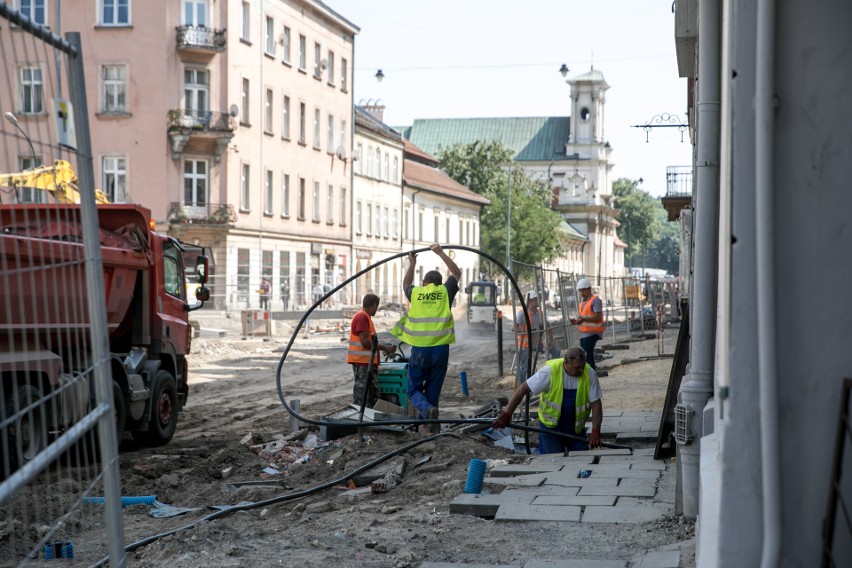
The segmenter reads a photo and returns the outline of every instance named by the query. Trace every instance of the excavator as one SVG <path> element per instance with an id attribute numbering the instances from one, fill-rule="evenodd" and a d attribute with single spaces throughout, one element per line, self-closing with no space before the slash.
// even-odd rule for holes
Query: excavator
<path id="1" fill-rule="evenodd" d="M 69 204 L 80 204 L 80 194 L 77 175 L 68 161 L 62 160 L 56 160 L 52 166 L 45 165 L 33 168 L 21 172 L 5 174 L 0 173 L 0 187 L 13 187 L 16 191 L 23 188 L 32 188 L 49 192 L 55 198 L 58 203 Z M 96 204 L 106 204 L 110 203 L 106 194 L 99 189 L 94 189 Z"/>

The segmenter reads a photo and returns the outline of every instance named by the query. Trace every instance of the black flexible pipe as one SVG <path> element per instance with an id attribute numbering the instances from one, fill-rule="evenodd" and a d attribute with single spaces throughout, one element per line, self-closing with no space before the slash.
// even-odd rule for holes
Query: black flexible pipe
<path id="1" fill-rule="evenodd" d="M 463 419 L 440 418 L 436 419 L 402 419 L 365 422 L 354 422 L 350 420 L 316 420 L 299 414 L 288 404 L 282 388 L 281 371 L 285 360 L 302 326 L 316 308 L 329 297 L 367 272 L 386 263 L 409 254 L 409 252 L 401 252 L 379 261 L 375 264 L 369 266 L 353 275 L 321 297 L 305 312 L 293 331 L 292 335 L 283 352 L 276 371 L 276 385 L 279 399 L 286 410 L 293 416 L 305 423 L 318 426 L 332 426 L 344 424 L 364 424 L 369 427 L 396 425 L 447 424 L 491 424 L 494 420 L 477 418 Z M 532 344 L 531 322 L 528 310 L 517 282 L 509 271 L 495 258 L 479 250 L 461 245 L 448 245 L 442 249 L 457 249 L 469 251 L 484 257 L 499 267 L 509 279 L 523 309 L 527 323 L 528 344 Z M 533 432 L 543 432 L 563 438 L 586 441 L 584 437 L 558 433 L 529 426 L 529 411 L 526 415 L 527 424 L 509 424 L 513 428 Z M 602 442 L 603 447 L 618 449 L 628 449 L 632 453 L 632 447 Z M 432 251 L 425 247 L 410 252 L 416 253 Z M 525 438 L 526 450 L 530 453 L 528 434 Z M 531 358 L 529 359 L 527 373 L 531 372 Z"/>

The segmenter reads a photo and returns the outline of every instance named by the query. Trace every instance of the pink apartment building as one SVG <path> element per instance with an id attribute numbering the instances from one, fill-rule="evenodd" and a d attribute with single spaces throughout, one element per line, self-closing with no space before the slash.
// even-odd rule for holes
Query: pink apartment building
<path id="1" fill-rule="evenodd" d="M 215 307 L 231 309 L 257 307 L 261 278 L 272 282 L 272 309 L 281 309 L 280 289 L 288 283 L 291 308 L 306 304 L 315 285 L 336 284 L 351 272 L 352 132 L 352 71 L 354 37 L 359 28 L 317 0 L 64 0 L 12 0 L 11 5 L 58 34 L 80 31 L 84 57 L 95 180 L 114 202 L 137 202 L 151 209 L 159 227 L 188 243 L 206 246 L 211 252 L 211 285 Z M 32 149 L 8 125 L 0 131 L 0 171 L 12 172 L 61 158 L 76 163 L 75 157 L 57 149 L 52 127 L 52 98 L 68 96 L 64 66 L 57 75 L 54 51 L 39 45 L 20 29 L 0 29 L 6 61 L 1 70 L 9 87 L 0 90 L 0 111 L 13 112 L 34 143 Z M 50 200 L 50 196 L 23 192 L 16 200 Z"/>

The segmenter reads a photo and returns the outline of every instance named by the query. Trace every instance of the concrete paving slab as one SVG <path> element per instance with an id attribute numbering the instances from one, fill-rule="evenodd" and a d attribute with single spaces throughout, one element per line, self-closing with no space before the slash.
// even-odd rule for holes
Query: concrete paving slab
<path id="1" fill-rule="evenodd" d="M 651 447 L 653 448 L 641 448 L 634 450 L 634 455 L 639 456 L 653 456 L 655 452 L 655 448 Z"/>
<path id="2" fill-rule="evenodd" d="M 662 472 L 654 470 L 634 470 L 627 467 L 613 467 L 597 465 L 585 465 L 581 467 L 592 472 L 590 477 L 585 479 L 617 478 L 620 479 L 648 479 L 657 480 Z M 581 468 L 574 470 L 567 469 L 560 472 L 556 472 L 548 475 L 548 483 L 556 479 L 562 480 L 577 477 Z"/>
<path id="3" fill-rule="evenodd" d="M 503 486 L 509 485 L 524 486 L 538 486 L 543 484 L 546 480 L 546 476 L 542 474 L 535 474 L 533 475 L 529 475 L 510 477 L 485 477 L 482 483 Z"/>
<path id="4" fill-rule="evenodd" d="M 624 455 L 631 455 L 631 450 L 627 449 L 613 448 L 600 448 L 582 451 L 571 452 L 570 457 L 587 456 L 601 456 Z"/>
<path id="5" fill-rule="evenodd" d="M 617 497 L 613 496 L 564 496 L 542 495 L 534 498 L 531 503 L 533 505 L 570 506 L 614 506 L 616 502 Z"/>
<path id="6" fill-rule="evenodd" d="M 656 482 L 649 480 L 639 479 L 637 480 L 623 480 L 615 487 L 597 486 L 587 486 L 582 488 L 578 494 L 579 496 L 610 495 L 630 497 L 654 497 L 656 493 Z"/>
<path id="7" fill-rule="evenodd" d="M 497 512 L 494 520 L 498 522 L 511 521 L 578 522 L 580 521 L 581 511 L 581 507 L 577 506 L 545 506 L 526 504 L 520 504 L 515 506 L 501 506 Z"/>
<path id="8" fill-rule="evenodd" d="M 603 507 L 589 506 L 585 507 L 581 522 L 590 523 L 607 523 L 628 524 L 648 522 L 656 520 L 664 517 L 666 513 L 653 505 L 619 505 L 611 507 Z"/>
<path id="9" fill-rule="evenodd" d="M 627 561 L 611 560 L 585 559 L 566 559 L 556 562 L 541 560 L 529 560 L 524 563 L 523 568 L 627 568 L 629 565 Z"/>
<path id="10" fill-rule="evenodd" d="M 538 496 L 575 496 L 579 491 L 580 487 L 567 487 L 552 485 L 544 485 L 534 488 L 516 488 L 510 487 L 505 489 L 502 494 L 511 499 L 523 501 L 530 503 Z"/>
<path id="11" fill-rule="evenodd" d="M 589 487 L 612 488 L 618 486 L 619 478 L 608 478 L 604 477 L 600 478 L 577 478 L 575 474 L 571 476 L 551 474 L 544 483 L 547 485 L 552 485 L 568 487 L 576 487 L 580 488 Z"/>
<path id="12" fill-rule="evenodd" d="M 500 506 L 507 503 L 532 502 L 533 497 L 528 495 L 524 496 L 505 495 L 504 492 L 500 494 L 487 493 L 479 494 L 460 494 L 453 499 L 450 504 L 450 513 L 453 514 L 471 515 L 479 517 L 494 517 Z"/>
<path id="13" fill-rule="evenodd" d="M 639 431 L 634 430 L 630 431 L 624 431 L 616 433 L 616 442 L 620 444 L 626 444 L 630 442 L 651 442 L 656 440 L 658 436 L 657 431 Z"/>
<path id="14" fill-rule="evenodd" d="M 462 564 L 454 562 L 425 562 L 420 565 L 420 568 L 525 568 L 519 564 Z"/>
<path id="15" fill-rule="evenodd" d="M 679 551 L 655 551 L 645 554 L 634 563 L 635 568 L 679 568 L 680 565 L 681 555 Z"/>
<path id="16" fill-rule="evenodd" d="M 528 464 L 513 464 L 503 465 L 495 467 L 489 472 L 491 477 L 504 477 L 524 475 L 539 473 L 545 473 L 559 471 L 564 467 L 564 464 L 536 462 Z"/>
<path id="17" fill-rule="evenodd" d="M 667 471 L 667 465 L 666 460 L 653 460 L 651 461 L 634 461 L 631 465 L 631 469 L 636 470 L 646 470 Z"/>

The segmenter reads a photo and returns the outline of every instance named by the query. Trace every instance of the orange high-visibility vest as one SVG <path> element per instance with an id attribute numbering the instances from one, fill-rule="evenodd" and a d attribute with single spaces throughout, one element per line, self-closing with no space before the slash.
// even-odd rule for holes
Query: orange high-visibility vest
<path id="1" fill-rule="evenodd" d="M 362 347 L 360 336 L 350 327 L 350 333 L 348 350 L 347 355 L 347 363 L 352 364 L 352 363 L 365 365 L 369 365 L 371 349 Z M 376 332 L 371 317 L 362 309 L 359 313 L 365 313 L 369 322 L 369 335 L 372 337 Z M 374 367 L 379 367 L 379 357 L 377 352 L 374 359 Z"/>
<path id="2" fill-rule="evenodd" d="M 600 323 L 593 323 L 583 322 L 579 327 L 580 332 L 587 333 L 603 333 L 606 329 L 605 321 L 602 320 Z M 595 295 L 591 295 L 588 300 L 581 301 L 580 306 L 580 316 L 585 317 L 594 317 L 596 313 L 592 311 L 592 307 L 594 300 L 599 298 Z"/>

